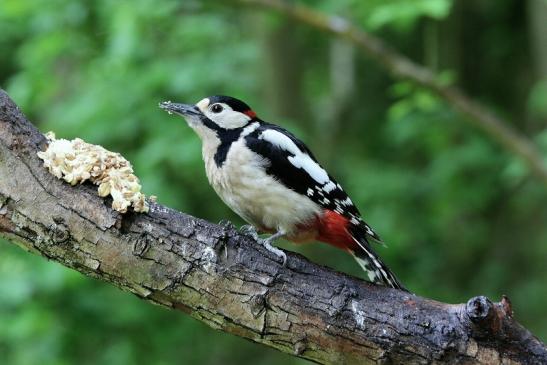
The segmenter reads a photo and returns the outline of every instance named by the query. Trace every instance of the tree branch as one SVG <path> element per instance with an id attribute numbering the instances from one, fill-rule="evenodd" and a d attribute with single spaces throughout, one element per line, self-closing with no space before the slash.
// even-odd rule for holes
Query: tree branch
<path id="1" fill-rule="evenodd" d="M 294 5 L 287 1 L 281 0 L 234 0 L 240 3 L 277 11 L 302 23 L 313 27 L 320 31 L 340 37 L 352 43 L 360 50 L 374 59 L 384 68 L 397 78 L 406 79 L 430 91 L 444 100 L 455 109 L 467 117 L 467 121 L 475 127 L 483 131 L 504 148 L 520 158 L 541 181 L 547 186 L 547 165 L 541 153 L 530 139 L 510 127 L 509 123 L 497 116 L 484 106 L 476 102 L 455 87 L 448 86 L 441 82 L 435 73 L 425 67 L 415 63 L 389 46 L 380 39 L 362 30 L 343 17 L 326 15 L 304 6 Z"/>
<path id="2" fill-rule="evenodd" d="M 249 237 L 240 235 L 233 227 L 212 224 L 153 203 L 148 214 L 120 214 L 112 210 L 106 201 L 98 197 L 94 187 L 85 185 L 73 187 L 57 179 L 46 171 L 35 152 L 45 148 L 45 138 L 28 122 L 4 91 L 0 91 L 0 238 L 6 238 L 25 249 L 131 292 L 144 299 L 171 309 L 182 311 L 210 326 L 321 364 L 406 363 L 499 363 L 534 364 L 547 363 L 547 350 L 541 342 L 514 320 L 508 300 L 494 304 L 484 297 L 473 298 L 466 304 L 452 305 L 418 297 L 401 291 L 377 286 L 311 263 L 300 255 L 289 253 L 287 267 L 281 267 L 276 258 Z"/>

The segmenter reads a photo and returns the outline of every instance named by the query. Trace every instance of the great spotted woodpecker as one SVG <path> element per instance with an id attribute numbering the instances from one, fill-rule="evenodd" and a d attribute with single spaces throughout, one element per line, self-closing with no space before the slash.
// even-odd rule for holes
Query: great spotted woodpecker
<path id="1" fill-rule="evenodd" d="M 339 184 L 320 165 L 305 144 L 288 131 L 276 125 L 262 121 L 246 103 L 228 96 L 211 96 L 193 105 L 164 102 L 159 106 L 168 112 L 183 116 L 202 141 L 202 153 L 208 180 L 221 199 L 235 212 L 259 231 L 272 234 L 269 238 L 257 241 L 286 261 L 286 253 L 270 245 L 275 239 L 282 237 L 294 242 L 316 240 L 328 243 L 351 253 L 366 272 L 370 281 L 378 284 L 405 290 L 403 286 L 372 249 L 368 238 L 381 242 L 379 237 L 369 225 L 363 221 L 358 210 Z"/>

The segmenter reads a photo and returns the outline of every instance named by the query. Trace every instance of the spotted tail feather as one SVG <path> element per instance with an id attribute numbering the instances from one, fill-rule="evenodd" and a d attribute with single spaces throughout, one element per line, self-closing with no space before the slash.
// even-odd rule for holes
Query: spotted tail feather
<path id="1" fill-rule="evenodd" d="M 406 291 L 408 291 L 399 281 L 391 271 L 371 249 L 366 241 L 362 242 L 354 238 L 354 239 L 358 246 L 355 250 L 352 250 L 352 254 L 358 263 L 363 269 L 367 273 L 369 281 L 379 285 L 390 287 Z"/>

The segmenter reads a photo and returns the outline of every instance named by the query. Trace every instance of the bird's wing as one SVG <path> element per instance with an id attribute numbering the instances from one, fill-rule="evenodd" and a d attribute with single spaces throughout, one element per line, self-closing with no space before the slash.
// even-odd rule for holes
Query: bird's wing
<path id="1" fill-rule="evenodd" d="M 275 125 L 262 123 L 261 126 L 245 137 L 246 146 L 270 162 L 266 169 L 268 174 L 273 176 L 287 187 L 300 194 L 308 196 L 314 202 L 324 208 L 335 212 L 347 218 L 355 229 L 362 229 L 364 234 L 380 242 L 381 240 L 371 227 L 362 220 L 359 212 L 349 197 L 338 183 L 326 171 L 318 162 L 305 144 L 285 129 Z"/>

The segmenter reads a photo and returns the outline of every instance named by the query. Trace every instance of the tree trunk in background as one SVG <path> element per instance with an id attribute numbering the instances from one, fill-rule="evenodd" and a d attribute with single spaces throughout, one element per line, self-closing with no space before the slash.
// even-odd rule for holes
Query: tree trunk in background
<path id="1" fill-rule="evenodd" d="M 461 40 L 462 34 L 462 25 L 463 7 L 461 1 L 454 1 L 451 12 L 438 28 L 439 46 L 439 62 L 437 66 L 442 70 L 454 71 L 459 78 L 461 76 L 463 48 Z"/>
<path id="2" fill-rule="evenodd" d="M 547 0 L 529 0 L 528 6 L 529 18 L 530 45 L 534 64 L 534 82 L 531 87 L 537 87 L 540 82 L 547 83 Z M 546 127 L 547 118 L 545 115 L 542 121 L 538 118 L 531 115 L 529 118 L 529 128 L 533 131 L 540 131 Z"/>
<path id="3" fill-rule="evenodd" d="M 310 120 L 306 100 L 303 95 L 304 65 L 307 54 L 305 45 L 301 43 L 298 36 L 295 21 L 279 18 L 274 21 L 263 21 L 259 24 L 262 41 L 264 67 L 262 69 L 265 75 L 262 89 L 270 108 L 275 115 L 295 120 L 304 128 L 313 124 Z"/>
<path id="4" fill-rule="evenodd" d="M 529 0 L 529 17 L 531 42 L 536 74 L 539 79 L 547 79 L 547 0 Z"/>
<path id="5" fill-rule="evenodd" d="M 437 20 L 431 19 L 426 19 L 423 30 L 424 63 L 427 67 L 435 72 L 439 72 L 439 59 L 440 55 L 439 44 L 439 24 Z"/>
<path id="6" fill-rule="evenodd" d="M 322 162 L 329 166 L 329 159 L 334 157 L 333 150 L 338 139 L 341 124 L 346 117 L 350 107 L 353 103 L 356 89 L 355 47 L 350 43 L 342 39 L 334 38 L 329 41 L 329 67 L 330 89 L 323 104 L 324 108 L 315 113 L 317 136 L 320 141 Z"/>

